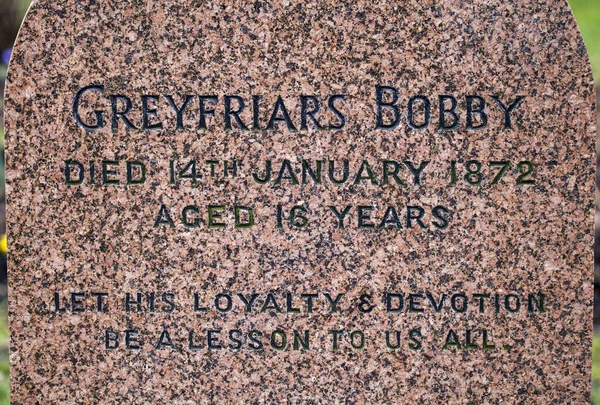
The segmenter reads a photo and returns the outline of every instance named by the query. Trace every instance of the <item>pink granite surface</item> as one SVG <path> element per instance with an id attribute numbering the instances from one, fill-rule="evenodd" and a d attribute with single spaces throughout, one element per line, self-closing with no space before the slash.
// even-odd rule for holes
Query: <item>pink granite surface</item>
<path id="1" fill-rule="evenodd" d="M 6 89 L 6 136 L 12 404 L 580 404 L 589 403 L 591 355 L 595 104 L 591 72 L 584 45 L 566 1 L 304 1 L 208 2 L 188 1 L 42 0 L 33 4 L 15 46 Z M 396 88 L 401 121 L 393 129 L 377 129 L 377 85 Z M 407 104 L 417 95 L 430 102 L 431 123 L 420 129 L 410 128 Z M 455 98 L 458 127 L 440 130 L 440 96 Z M 246 130 L 230 115 L 232 129 L 226 129 L 225 96 L 240 96 L 246 105 L 239 117 Z M 317 117 L 321 130 L 308 116 L 302 129 L 302 96 L 314 96 L 322 105 Z M 76 104 L 81 123 L 94 127 L 101 112 L 104 126 L 96 131 L 81 127 L 73 114 L 75 94 L 87 86 L 102 86 L 103 94 L 88 90 Z M 487 126 L 478 113 L 467 129 L 468 96 L 486 101 Z M 65 161 L 80 161 L 85 171 L 83 184 L 67 184 Z M 146 166 L 144 184 L 126 184 L 127 160 Z M 234 206 L 252 208 L 255 226 L 234 228 Z M 306 209 L 307 226 L 290 229 L 289 214 L 294 205 Z M 181 169 L 195 159 L 197 178 L 170 178 L 170 166 Z M 302 159 L 314 169 L 323 160 L 321 183 L 302 177 Z M 342 178 L 344 161 L 348 161 L 349 180 L 339 186 L 329 179 L 329 161 L 335 165 L 334 178 Z M 218 97 L 204 104 L 215 113 L 200 130 L 202 96 Z M 282 98 L 291 126 L 277 110 L 272 128 L 268 125 L 278 97 Z M 132 101 L 128 120 L 111 118 L 111 96 L 119 113 Z M 511 129 L 495 97 L 506 106 L 522 96 L 511 115 Z M 425 100 L 415 101 L 414 127 L 423 124 Z M 351 207 L 342 229 L 330 207 Z M 263 176 L 267 160 L 272 162 L 272 180 L 262 185 L 252 175 Z M 479 161 L 482 175 L 466 177 L 465 163 Z M 237 161 L 237 176 L 224 176 L 224 161 Z M 179 109 L 190 96 L 179 126 L 168 95 Z M 127 293 L 134 300 L 140 292 L 143 306 L 126 308 Z M 417 185 L 409 167 L 426 164 Z M 399 348 L 386 348 L 386 331 L 395 347 L 396 330 L 401 335 Z M 390 108 L 383 108 L 384 125 L 395 118 Z M 343 295 L 334 311 L 326 296 Z M 254 126 L 253 96 L 261 96 Z M 132 179 L 140 179 L 139 166 L 131 165 Z M 149 106 L 143 126 L 142 95 Z M 308 350 L 300 344 L 305 332 L 310 336 Z M 253 295 L 258 294 L 250 309 L 242 303 Z M 72 164 L 70 178 L 77 180 L 80 172 Z M 240 108 L 239 99 L 230 99 L 233 112 Z M 240 222 L 248 223 L 247 211 L 241 210 Z M 472 109 L 481 108 L 481 100 L 473 98 Z M 188 227 L 180 218 L 186 206 Z M 315 99 L 304 98 L 310 112 Z"/>

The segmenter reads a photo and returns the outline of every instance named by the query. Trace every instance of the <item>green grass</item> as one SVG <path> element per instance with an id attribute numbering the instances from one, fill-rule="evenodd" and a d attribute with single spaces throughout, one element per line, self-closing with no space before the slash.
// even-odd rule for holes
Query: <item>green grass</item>
<path id="1" fill-rule="evenodd" d="M 9 388 L 9 366 L 8 349 L 9 337 L 7 315 L 7 303 L 5 299 L 0 305 L 0 405 L 7 405 L 10 403 Z"/>
<path id="2" fill-rule="evenodd" d="M 597 0 L 568 0 L 577 20 L 588 50 L 592 64 L 596 83 L 600 85 L 600 2 Z"/>
<path id="3" fill-rule="evenodd" d="M 592 398 L 593 404 L 600 404 L 600 335 L 594 336 L 592 358 L 593 356 L 592 377 Z"/>

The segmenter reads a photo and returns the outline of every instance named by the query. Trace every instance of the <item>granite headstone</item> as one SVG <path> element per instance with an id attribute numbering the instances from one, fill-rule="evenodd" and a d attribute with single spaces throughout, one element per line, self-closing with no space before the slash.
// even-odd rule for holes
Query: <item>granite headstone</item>
<path id="1" fill-rule="evenodd" d="M 382 404 L 403 403 L 448 404 L 589 403 L 591 365 L 595 133 L 593 79 L 584 45 L 566 0 L 318 1 L 38 0 L 30 8 L 14 49 L 6 89 L 6 137 L 12 404 Z"/>

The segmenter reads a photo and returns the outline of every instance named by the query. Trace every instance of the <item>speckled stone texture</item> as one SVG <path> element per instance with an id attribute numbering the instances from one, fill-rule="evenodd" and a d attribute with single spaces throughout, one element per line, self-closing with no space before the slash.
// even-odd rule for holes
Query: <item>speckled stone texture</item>
<path id="1" fill-rule="evenodd" d="M 42 0 L 32 4 L 13 53 L 6 91 L 6 131 L 12 404 L 582 404 L 590 402 L 595 101 L 588 56 L 572 15 L 565 0 L 322 1 L 242 2 L 147 0 Z M 392 129 L 377 129 L 377 85 L 396 88 L 401 121 Z M 428 98 L 432 123 L 421 129 L 410 128 L 407 104 L 415 95 Z M 480 129 L 467 128 L 469 95 L 485 99 L 487 125 Z M 240 96 L 246 105 L 239 118 L 249 129 L 241 130 L 231 114 L 232 129 L 225 129 L 225 96 Z M 459 127 L 440 130 L 440 96 L 454 97 Z M 308 115 L 302 129 L 302 95 L 320 100 L 319 130 Z M 146 166 L 146 182 L 126 185 L 127 161 L 138 161 Z M 255 226 L 233 228 L 235 205 L 253 208 Z M 73 111 L 75 95 L 86 86 L 103 86 L 84 93 L 77 108 L 83 124 L 94 126 L 102 113 L 103 128 L 89 131 L 78 124 Z M 302 178 L 301 160 L 315 168 L 322 159 L 322 183 Z M 288 128 L 280 108 L 272 129 L 266 127 L 280 95 L 295 131 Z M 124 119 L 111 117 L 111 95 L 118 112 L 126 110 L 126 97 L 132 101 L 129 130 Z M 483 125 L 480 98 L 471 98 L 471 127 Z M 335 178 L 342 179 L 344 160 L 348 161 L 349 180 L 339 185 L 328 179 L 329 161 L 335 162 Z M 424 98 L 414 100 L 413 128 L 425 121 Z M 522 96 L 522 102 L 512 111 L 510 129 L 495 97 L 507 106 Z M 205 101 L 206 129 L 200 129 L 200 96 L 216 96 L 217 102 Z M 292 207 L 308 220 L 305 227 L 289 227 Z M 330 207 L 351 207 L 342 229 Z M 191 96 L 179 127 L 168 94 L 178 108 Z M 83 184 L 67 184 L 67 161 L 72 181 L 80 179 L 76 161 L 85 169 Z M 224 176 L 224 161 L 237 161 L 237 176 Z M 428 162 L 417 185 L 409 168 Z M 273 177 L 262 185 L 253 176 L 263 177 L 269 159 Z M 260 96 L 257 127 L 253 126 L 253 96 Z M 383 107 L 383 125 L 394 123 L 393 109 Z M 309 334 L 309 348 L 303 347 L 292 331 Z M 142 129 L 142 98 L 147 101 L 147 126 Z M 247 299 L 258 293 L 249 312 L 238 294 Z M 140 166 L 131 165 L 132 179 L 141 179 Z M 391 91 L 383 89 L 385 104 L 394 102 Z M 340 299 L 334 313 L 326 295 Z M 195 183 L 191 176 L 190 160 L 197 162 Z M 141 293 L 142 306 L 126 305 Z M 239 110 L 239 99 L 230 99 L 231 111 Z M 248 212 L 240 209 L 240 222 L 248 223 Z M 387 181 L 382 176 L 384 161 L 389 159 Z M 216 207 L 209 227 L 208 205 Z M 90 162 L 94 162 L 94 179 L 90 182 Z M 309 111 L 315 99 L 305 98 Z M 452 97 L 442 104 L 449 111 Z"/>

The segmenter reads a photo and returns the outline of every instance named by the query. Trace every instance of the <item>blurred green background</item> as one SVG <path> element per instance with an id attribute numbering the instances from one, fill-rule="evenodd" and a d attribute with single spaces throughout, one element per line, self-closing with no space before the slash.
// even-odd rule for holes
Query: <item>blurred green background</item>
<path id="1" fill-rule="evenodd" d="M 4 212 L 4 141 L 2 109 L 3 105 L 1 97 L 3 94 L 7 65 L 12 45 L 22 18 L 31 0 L 0 0 L 0 52 L 2 52 L 0 63 L 0 405 L 9 404 L 9 380 L 8 347 L 9 337 L 7 323 L 6 253 L 6 246 Z M 594 72 L 598 85 L 600 78 L 600 0 L 569 0 L 580 27 L 590 55 Z M 600 245 L 598 241 L 600 237 L 600 229 L 597 223 L 596 240 L 596 253 L 595 288 L 596 293 L 595 308 L 595 327 L 596 333 L 593 346 L 592 397 L 594 405 L 600 405 Z M 597 212 L 600 212 L 600 196 L 597 192 Z"/>
<path id="2" fill-rule="evenodd" d="M 600 79 L 600 0 L 568 0 L 571 6 L 577 20 L 588 49 L 597 84 Z"/>

